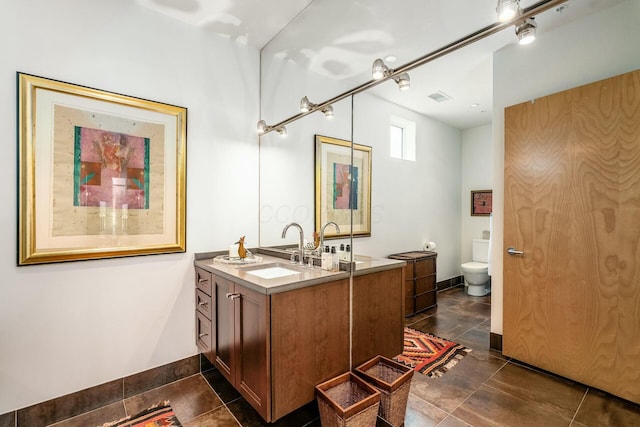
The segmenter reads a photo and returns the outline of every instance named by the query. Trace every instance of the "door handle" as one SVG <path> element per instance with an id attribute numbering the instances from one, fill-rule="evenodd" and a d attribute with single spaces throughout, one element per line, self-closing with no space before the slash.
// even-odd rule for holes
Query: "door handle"
<path id="1" fill-rule="evenodd" d="M 525 253 L 522 251 L 514 249 L 516 248 L 510 247 L 507 250 L 507 252 L 508 254 L 513 256 L 514 255 L 522 255 Z"/>
<path id="2" fill-rule="evenodd" d="M 226 298 L 233 300 L 240 298 L 241 294 L 239 293 L 226 293 Z"/>

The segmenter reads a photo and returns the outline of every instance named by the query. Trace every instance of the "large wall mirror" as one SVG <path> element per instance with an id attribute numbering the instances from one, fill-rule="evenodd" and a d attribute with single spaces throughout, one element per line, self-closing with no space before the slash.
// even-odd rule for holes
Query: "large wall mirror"
<path id="1" fill-rule="evenodd" d="M 491 75 L 490 58 L 477 59 L 474 68 L 458 67 L 459 71 L 447 73 L 446 81 L 434 82 L 432 76 L 443 74 L 443 70 L 466 59 L 452 55 L 447 62 L 428 64 L 411 74 L 412 90 L 400 92 L 394 81 L 387 81 L 372 89 L 344 99 L 334 105 L 334 119 L 328 120 L 318 111 L 288 125 L 286 139 L 275 132 L 262 136 L 260 144 L 260 245 L 270 247 L 296 244 L 297 238 L 293 233 L 282 240 L 282 230 L 289 222 L 297 222 L 303 227 L 306 239 L 311 240 L 317 228 L 315 221 L 315 134 L 345 140 L 371 148 L 370 235 L 351 238 L 354 255 L 385 257 L 393 253 L 422 249 L 426 242 L 437 242 L 439 280 L 458 276 L 461 257 L 462 214 L 464 199 L 462 195 L 461 162 L 463 139 L 461 125 L 442 122 L 437 103 L 427 98 L 428 93 L 447 90 L 457 97 L 449 104 L 466 103 L 469 98 L 485 104 L 486 113 L 480 113 L 469 126 L 488 125 L 490 115 L 486 87 L 478 87 L 478 81 L 490 85 Z M 431 1 L 413 1 L 411 11 L 378 1 L 373 7 L 362 4 L 346 4 L 338 0 L 313 2 L 275 38 L 261 52 L 261 118 L 271 125 L 297 114 L 301 98 L 306 95 L 312 103 L 323 102 L 371 79 L 371 66 L 376 57 L 384 58 L 390 67 L 398 66 L 493 22 L 494 0 L 464 6 L 468 11 L 456 25 L 456 30 L 436 31 L 440 22 L 429 22 L 430 8 L 460 10 L 461 4 L 444 5 Z M 409 140 L 398 157 L 391 146 L 390 137 L 395 124 Z M 384 23 L 389 21 L 402 23 L 402 30 Z M 463 73 L 473 73 L 476 78 L 471 84 Z M 329 244 L 338 244 L 347 240 L 339 239 Z M 490 135 L 486 135 L 486 144 L 490 146 Z M 475 228 L 488 228 L 484 222 Z M 485 188 L 487 182 L 477 184 Z"/>
<path id="2" fill-rule="evenodd" d="M 492 189 L 492 118 L 493 52 L 518 42 L 512 26 L 410 71 L 411 89 L 403 92 L 392 79 L 334 104 L 334 119 L 328 120 L 318 111 L 288 125 L 286 140 L 274 131 L 260 138 L 260 246 L 277 246 L 297 243 L 296 236 L 281 239 L 282 228 L 289 222 L 300 222 L 309 241 L 316 230 L 314 214 L 314 135 L 319 135 L 351 141 L 355 144 L 371 147 L 371 234 L 352 238 L 353 254 L 383 258 L 393 253 L 423 249 L 428 241 L 436 244 L 438 281 L 460 276 L 460 263 L 470 261 L 472 239 L 485 237 L 490 225 L 489 216 L 470 216 L 470 191 Z M 462 1 L 414 0 L 403 2 L 403 8 L 389 2 L 345 3 L 339 0 L 313 2 L 263 49 L 261 56 L 261 117 L 271 125 L 299 113 L 300 100 L 305 95 L 313 103 L 323 102 L 371 80 L 371 68 L 375 58 L 382 58 L 389 68 L 398 67 L 495 23 L 495 0 Z M 551 9 L 535 17 L 539 27 L 547 31 L 563 23 L 567 17 Z M 401 148 L 391 142 L 399 131 L 405 139 Z M 537 2 L 522 0 L 521 7 L 526 8 Z M 572 13 L 583 13 L 578 5 L 572 6 Z M 456 16 L 444 21 L 443 16 Z"/>

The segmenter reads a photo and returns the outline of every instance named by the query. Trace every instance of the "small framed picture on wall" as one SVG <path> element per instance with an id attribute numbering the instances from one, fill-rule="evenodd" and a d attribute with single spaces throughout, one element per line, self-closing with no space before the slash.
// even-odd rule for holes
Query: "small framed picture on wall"
<path id="1" fill-rule="evenodd" d="M 471 216 L 489 216 L 492 211 L 492 190 L 479 190 L 475 191 L 471 191 Z"/>

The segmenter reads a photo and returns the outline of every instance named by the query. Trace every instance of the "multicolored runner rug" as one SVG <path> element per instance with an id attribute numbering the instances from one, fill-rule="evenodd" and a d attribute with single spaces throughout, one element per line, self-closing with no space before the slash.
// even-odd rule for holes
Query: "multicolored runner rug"
<path id="1" fill-rule="evenodd" d="M 402 354 L 393 359 L 417 371 L 431 377 L 439 377 L 454 366 L 461 359 L 471 351 L 469 348 L 454 342 L 409 328 L 404 327 L 404 350 Z"/>
<path id="2" fill-rule="evenodd" d="M 145 410 L 135 415 L 110 423 L 105 424 L 101 427 L 182 427 L 168 401 L 166 401 Z"/>

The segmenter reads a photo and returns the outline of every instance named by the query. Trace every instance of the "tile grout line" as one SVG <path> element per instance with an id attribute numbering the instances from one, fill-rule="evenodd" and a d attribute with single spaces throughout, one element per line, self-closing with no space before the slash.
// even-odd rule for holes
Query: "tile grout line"
<path id="1" fill-rule="evenodd" d="M 573 416 L 571 420 L 570 425 L 572 425 L 576 418 L 586 398 L 589 391 L 589 387 L 587 387 L 583 396 Z"/>
<path id="2" fill-rule="evenodd" d="M 199 373 L 199 374 L 212 391 L 218 398 L 222 404 L 221 408 L 222 407 L 224 407 L 229 413 L 240 427 L 242 427 L 242 425 L 237 418 L 233 412 L 229 409 L 227 405 L 211 385 L 202 374 L 202 372 Z M 232 403 L 241 398 L 239 397 L 237 398 L 232 400 L 228 403 Z M 212 411 L 216 409 L 220 408 L 219 406 L 218 408 L 212 409 Z"/>
<path id="3" fill-rule="evenodd" d="M 454 412 L 458 409 L 484 385 L 488 387 L 492 387 L 486 384 L 493 377 L 507 365 L 508 361 L 504 361 L 503 365 L 486 380 L 483 382 L 471 393 L 449 414 L 457 418 L 453 413 Z M 466 421 L 462 420 L 460 421 L 462 421 L 466 423 Z"/>

